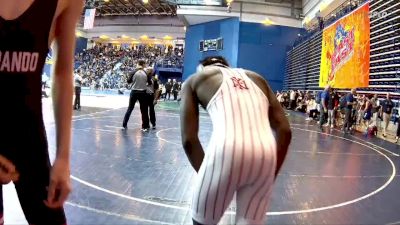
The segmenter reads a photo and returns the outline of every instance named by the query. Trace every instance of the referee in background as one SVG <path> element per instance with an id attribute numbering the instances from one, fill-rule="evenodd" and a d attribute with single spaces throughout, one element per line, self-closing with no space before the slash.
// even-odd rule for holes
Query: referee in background
<path id="1" fill-rule="evenodd" d="M 148 84 L 151 82 L 145 70 L 145 60 L 139 60 L 136 70 L 132 73 L 128 79 L 128 83 L 132 83 L 129 104 L 127 111 L 124 118 L 123 124 L 123 128 L 127 130 L 127 125 L 131 114 L 137 101 L 139 101 L 142 120 L 142 131 L 146 133 L 149 129 L 149 120 L 148 111 L 147 96 L 146 92 Z"/>
<path id="2" fill-rule="evenodd" d="M 74 106 L 74 110 L 80 110 L 81 108 L 80 100 L 81 90 L 82 82 L 83 80 L 81 76 L 80 77 L 81 72 L 82 71 L 78 70 L 77 71 L 74 75 L 75 94 Z"/>

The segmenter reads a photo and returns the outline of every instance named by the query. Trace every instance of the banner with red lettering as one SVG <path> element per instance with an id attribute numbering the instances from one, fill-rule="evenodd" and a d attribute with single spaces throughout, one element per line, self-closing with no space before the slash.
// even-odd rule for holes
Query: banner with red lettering
<path id="1" fill-rule="evenodd" d="M 368 87 L 369 83 L 370 51 L 370 31 L 369 8 L 369 4 L 366 3 L 350 14 L 339 20 L 325 29 L 324 28 L 323 35 L 319 86 L 323 87 L 329 84 L 334 88 L 351 88 Z"/>

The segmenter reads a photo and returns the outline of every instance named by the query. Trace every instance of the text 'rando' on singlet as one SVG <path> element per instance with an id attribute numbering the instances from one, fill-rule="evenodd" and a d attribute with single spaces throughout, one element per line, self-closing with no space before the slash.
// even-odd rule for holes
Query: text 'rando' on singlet
<path id="1" fill-rule="evenodd" d="M 0 147 L 8 144 L 5 142 L 13 142 L 13 145 L 17 145 L 16 138 L 18 136 L 20 142 L 24 142 L 28 144 L 29 140 L 44 139 L 45 134 L 42 116 L 41 93 L 41 77 L 43 68 L 49 49 L 49 35 L 52 23 L 57 6 L 57 0 L 34 0 L 27 10 L 21 14 L 18 18 L 11 20 L 6 20 L 0 16 L 0 104 L 2 104 L 0 111 L 1 128 L 5 134 L 1 138 Z"/>

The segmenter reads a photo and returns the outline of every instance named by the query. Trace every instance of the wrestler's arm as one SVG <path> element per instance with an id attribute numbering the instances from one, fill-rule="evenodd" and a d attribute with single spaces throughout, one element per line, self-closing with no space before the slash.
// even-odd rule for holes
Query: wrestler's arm
<path id="1" fill-rule="evenodd" d="M 78 19 L 80 18 L 84 2 L 83 0 L 69 0 L 66 7 L 55 20 L 55 27 L 54 36 L 56 57 L 53 77 L 52 94 L 56 129 L 56 144 L 57 151 L 55 161 L 51 170 L 50 181 L 48 192 L 48 198 L 45 202 L 48 207 L 53 208 L 60 208 L 66 200 L 71 190 L 70 179 L 70 158 L 71 136 L 72 103 L 73 95 L 73 67 L 75 47 L 75 30 Z"/>

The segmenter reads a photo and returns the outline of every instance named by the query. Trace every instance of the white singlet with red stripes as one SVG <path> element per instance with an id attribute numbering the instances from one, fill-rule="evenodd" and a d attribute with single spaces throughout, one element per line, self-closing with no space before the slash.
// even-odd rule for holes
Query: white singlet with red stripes
<path id="1" fill-rule="evenodd" d="M 276 164 L 276 141 L 271 129 L 268 115 L 269 103 L 268 99 L 261 89 L 245 74 L 244 70 L 219 67 L 223 76 L 223 81 L 220 87 L 208 104 L 207 110 L 212 120 L 213 132 L 208 146 L 205 152 L 205 158 L 199 171 L 197 183 L 195 187 L 192 205 L 192 214 L 195 221 L 204 224 L 217 224 L 221 218 L 236 193 L 236 224 L 263 224 L 273 183 Z"/>

